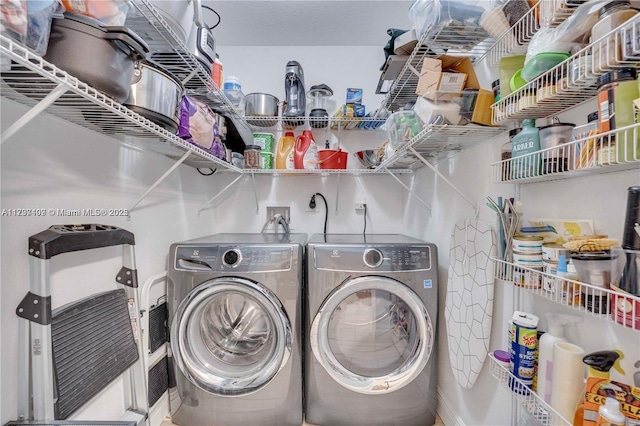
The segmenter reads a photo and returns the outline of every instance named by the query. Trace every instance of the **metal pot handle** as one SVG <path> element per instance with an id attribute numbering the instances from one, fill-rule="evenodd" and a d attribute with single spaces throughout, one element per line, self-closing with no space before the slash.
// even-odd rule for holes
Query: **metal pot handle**
<path id="1" fill-rule="evenodd" d="M 106 32 L 103 37 L 104 39 L 112 41 L 118 41 L 126 45 L 130 50 L 134 60 L 145 59 L 147 54 L 150 50 L 146 42 L 141 38 L 137 34 L 125 27 L 105 27 Z"/>

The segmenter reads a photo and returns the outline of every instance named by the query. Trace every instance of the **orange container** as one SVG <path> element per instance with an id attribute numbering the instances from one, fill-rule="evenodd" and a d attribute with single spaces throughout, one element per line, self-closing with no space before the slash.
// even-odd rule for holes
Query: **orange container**
<path id="1" fill-rule="evenodd" d="M 346 169 L 347 161 L 348 157 L 348 153 L 339 149 L 340 150 L 322 150 L 318 151 L 319 165 L 320 169 Z"/>

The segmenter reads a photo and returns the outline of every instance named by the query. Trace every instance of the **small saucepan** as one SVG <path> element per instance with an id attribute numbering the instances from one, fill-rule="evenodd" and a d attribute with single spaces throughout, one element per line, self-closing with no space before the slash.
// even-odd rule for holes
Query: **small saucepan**
<path id="1" fill-rule="evenodd" d="M 247 117 L 273 117 L 273 120 L 255 119 L 248 118 L 247 122 L 252 125 L 260 127 L 271 127 L 277 124 L 278 108 L 279 99 L 272 95 L 264 93 L 250 93 L 245 96 L 245 113 Z"/>

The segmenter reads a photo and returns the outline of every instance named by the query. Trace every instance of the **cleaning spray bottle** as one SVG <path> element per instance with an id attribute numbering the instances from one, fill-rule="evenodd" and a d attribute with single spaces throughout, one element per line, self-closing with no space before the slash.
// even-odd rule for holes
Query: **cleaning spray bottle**
<path id="1" fill-rule="evenodd" d="M 537 393 L 546 403 L 551 403 L 551 388 L 553 365 L 553 357 L 554 343 L 560 341 L 567 341 L 564 335 L 564 326 L 568 324 L 581 322 L 581 318 L 573 315 L 555 314 L 547 314 L 548 324 L 548 331 L 541 336 L 538 343 L 539 356 L 538 365 Z"/>
<path id="2" fill-rule="evenodd" d="M 583 362 L 588 368 L 587 380 L 591 377 L 595 377 L 609 379 L 610 375 L 609 371 L 612 367 L 621 374 L 625 374 L 620 365 L 620 360 L 624 358 L 623 352 L 616 350 L 614 351 L 608 350 L 590 353 L 583 358 Z M 584 422 L 584 399 L 582 399 L 576 410 L 573 423 L 574 426 L 582 426 Z"/>

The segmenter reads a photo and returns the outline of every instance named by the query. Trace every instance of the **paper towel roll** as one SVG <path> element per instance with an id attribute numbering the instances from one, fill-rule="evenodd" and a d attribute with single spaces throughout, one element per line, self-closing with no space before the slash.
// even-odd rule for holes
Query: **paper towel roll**
<path id="1" fill-rule="evenodd" d="M 585 354 L 585 350 L 579 346 L 566 342 L 555 342 L 553 352 L 553 368 L 551 388 L 551 405 L 562 417 L 571 422 L 575 413 L 578 403 L 584 396 L 584 366 L 582 359 Z"/>

